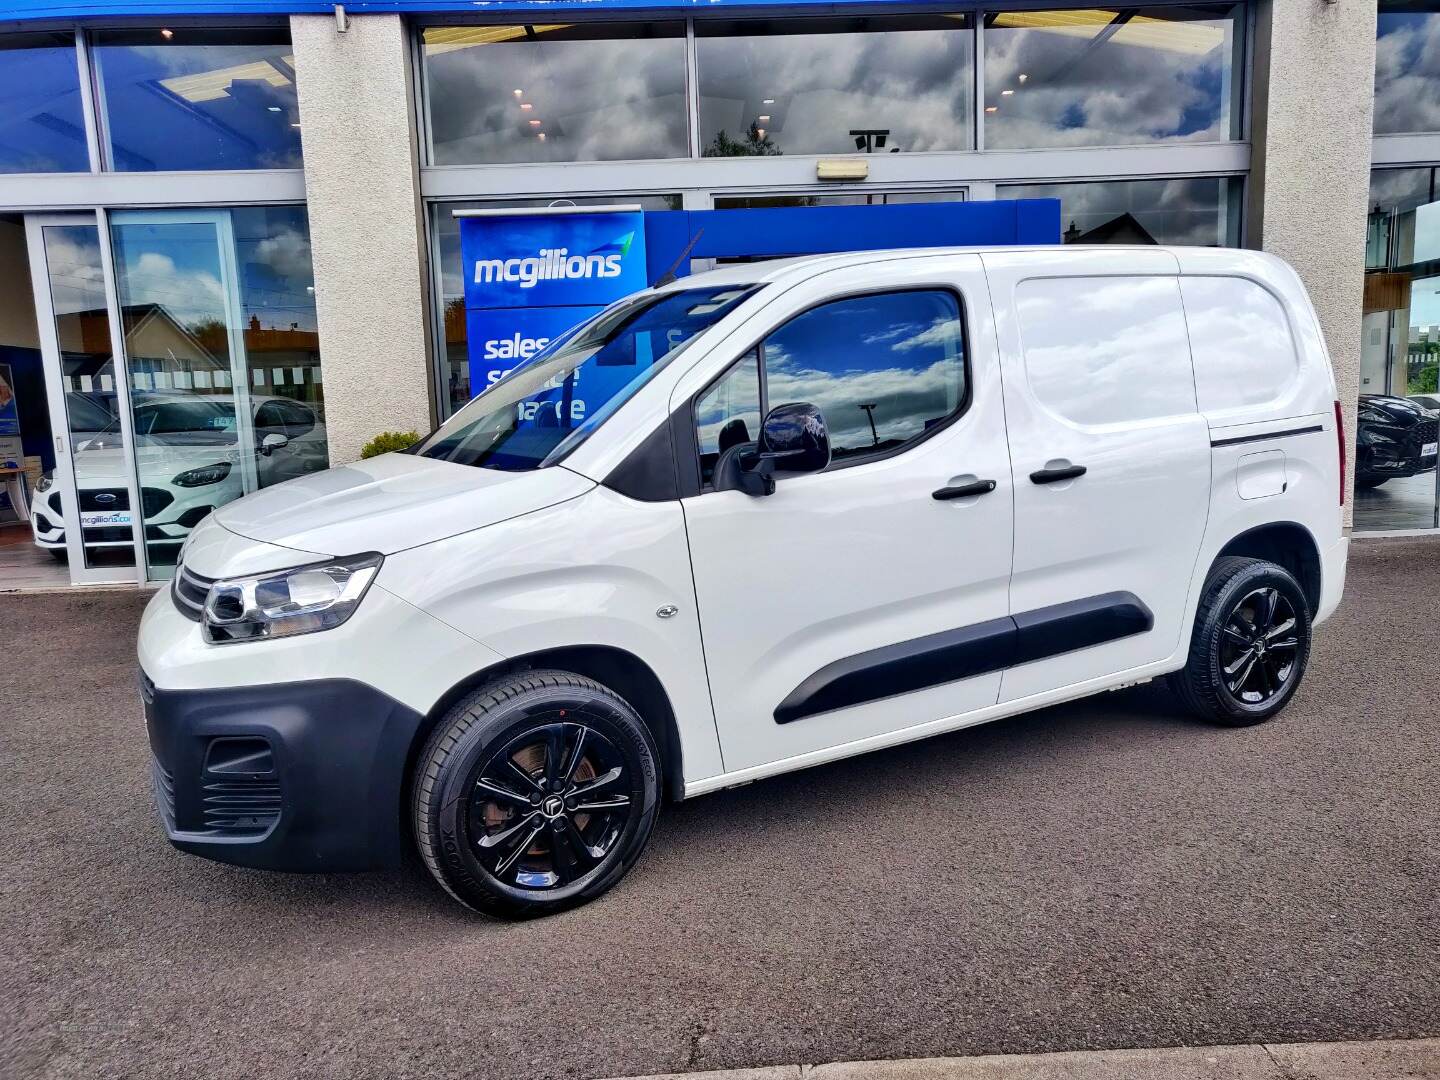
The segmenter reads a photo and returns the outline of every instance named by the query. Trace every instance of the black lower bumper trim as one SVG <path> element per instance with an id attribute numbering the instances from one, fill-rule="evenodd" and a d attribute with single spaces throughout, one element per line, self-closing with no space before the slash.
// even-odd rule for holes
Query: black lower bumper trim
<path id="1" fill-rule="evenodd" d="M 320 680 L 212 690 L 163 690 L 141 674 L 141 690 L 155 767 L 154 785 L 161 821 L 172 844 L 182 850 L 235 865 L 284 871 L 321 872 L 373 869 L 399 864 L 403 852 L 402 806 L 405 760 L 424 716 L 371 687 L 352 680 Z"/>

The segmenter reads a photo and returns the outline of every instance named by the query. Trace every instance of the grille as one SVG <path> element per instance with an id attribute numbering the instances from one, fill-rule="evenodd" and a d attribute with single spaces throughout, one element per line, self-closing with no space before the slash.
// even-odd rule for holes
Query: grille
<path id="1" fill-rule="evenodd" d="M 152 758 L 152 778 L 157 806 L 168 828 L 175 829 L 175 797 L 173 775 L 161 765 L 158 759 Z"/>
<path id="2" fill-rule="evenodd" d="M 146 517 L 152 517 L 160 513 L 174 501 L 174 496 L 169 490 L 145 487 L 141 492 L 143 512 Z"/>
<path id="3" fill-rule="evenodd" d="M 79 505 L 83 511 L 123 511 L 129 509 L 128 490 L 121 488 L 81 490 L 78 495 Z"/>
<path id="4" fill-rule="evenodd" d="M 86 511 L 123 511 L 129 509 L 128 491 L 124 488 L 106 488 L 80 491 L 78 496 L 80 509 Z M 167 490 L 147 487 L 141 490 L 143 512 L 146 517 L 151 517 L 161 512 L 175 500 L 173 494 Z"/>
<path id="5" fill-rule="evenodd" d="M 89 543 L 131 543 L 133 538 L 130 526 L 121 526 L 115 527 L 107 526 L 103 527 L 85 528 L 83 534 L 85 541 Z"/>
<path id="6" fill-rule="evenodd" d="M 178 611 L 193 621 L 200 622 L 208 591 L 215 579 L 204 577 L 193 572 L 183 565 L 178 565 L 172 579 L 171 596 Z"/>
<path id="7" fill-rule="evenodd" d="M 138 674 L 138 683 L 141 696 L 143 702 L 148 705 L 154 703 L 156 686 L 152 679 L 151 680 L 142 668 Z"/>
<path id="8" fill-rule="evenodd" d="M 273 779 L 238 778 L 223 780 L 213 780 L 203 785 L 203 827 L 207 830 L 233 836 L 250 836 L 266 832 L 276 823 L 281 810 L 281 794 L 278 782 Z"/>

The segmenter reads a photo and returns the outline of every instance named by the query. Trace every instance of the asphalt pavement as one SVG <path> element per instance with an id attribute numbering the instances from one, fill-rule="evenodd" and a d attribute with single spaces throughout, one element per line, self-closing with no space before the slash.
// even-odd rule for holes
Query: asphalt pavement
<path id="1" fill-rule="evenodd" d="M 1357 544 L 1345 604 L 1318 635 L 1311 670 L 1293 705 L 1257 729 L 1217 730 L 1184 717 L 1161 689 L 1141 687 L 667 807 L 648 852 L 618 889 L 591 906 L 543 921 L 507 926 L 466 913 L 418 875 L 282 876 L 223 867 L 170 850 L 151 807 L 143 720 L 134 687 L 133 635 L 145 597 L 131 591 L 0 596 L 0 1076 L 588 1078 L 802 1062 L 1436 1036 L 1440 1026 L 1440 541 Z"/>

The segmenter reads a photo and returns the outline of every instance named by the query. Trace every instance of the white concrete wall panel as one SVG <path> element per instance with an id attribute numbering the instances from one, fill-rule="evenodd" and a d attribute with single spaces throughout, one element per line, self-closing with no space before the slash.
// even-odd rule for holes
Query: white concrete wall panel
<path id="1" fill-rule="evenodd" d="M 1350 458 L 1348 473 L 1353 479 L 1355 411 L 1359 385 L 1364 255 L 1371 147 L 1376 11 L 1374 0 L 1262 0 L 1256 15 L 1252 176 L 1250 192 L 1250 243 L 1287 260 L 1300 274 L 1315 306 L 1335 373 L 1338 392 L 1345 410 Z"/>
<path id="2" fill-rule="evenodd" d="M 432 425 L 423 252 L 408 46 L 404 24 L 398 15 L 351 15 L 347 31 L 339 32 L 333 14 L 291 17 L 316 289 L 317 315 L 325 383 L 326 424 L 332 465 L 355 461 L 364 442 L 383 430 L 428 430 Z"/>

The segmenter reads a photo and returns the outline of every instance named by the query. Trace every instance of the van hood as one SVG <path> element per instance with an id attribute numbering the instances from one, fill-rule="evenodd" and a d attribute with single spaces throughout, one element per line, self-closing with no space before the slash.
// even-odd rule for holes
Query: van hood
<path id="1" fill-rule="evenodd" d="M 393 453 L 289 480 L 225 505 L 214 512 L 219 524 L 231 532 L 263 542 L 337 557 L 374 550 L 386 555 L 487 526 L 579 496 L 595 486 L 594 482 L 559 466 L 524 472 L 505 472 L 398 453 Z"/>

